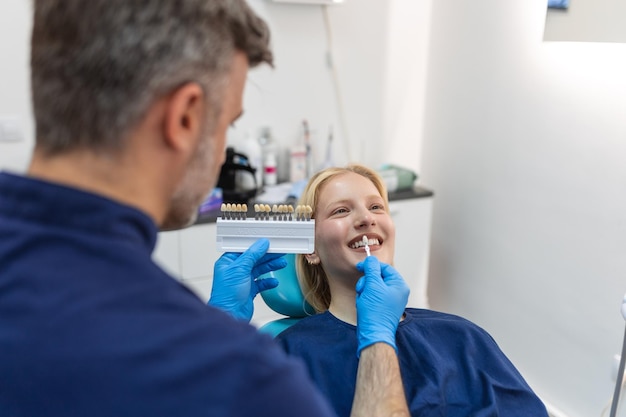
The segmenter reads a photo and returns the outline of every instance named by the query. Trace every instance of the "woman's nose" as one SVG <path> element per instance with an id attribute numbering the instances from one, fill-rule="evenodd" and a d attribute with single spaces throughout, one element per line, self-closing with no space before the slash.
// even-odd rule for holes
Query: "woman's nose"
<path id="1" fill-rule="evenodd" d="M 375 218 L 369 210 L 363 210 L 358 213 L 356 219 L 356 227 L 360 228 L 363 227 L 370 226 L 375 224 Z"/>

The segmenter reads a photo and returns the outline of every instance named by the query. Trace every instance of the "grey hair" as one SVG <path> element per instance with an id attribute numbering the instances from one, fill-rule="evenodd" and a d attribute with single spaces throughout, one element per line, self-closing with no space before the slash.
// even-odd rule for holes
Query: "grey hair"
<path id="1" fill-rule="evenodd" d="M 31 79 L 33 106 L 36 123 L 37 147 L 51 155 L 76 148 L 117 149 L 123 146 L 123 138 L 141 119 L 153 101 L 189 82 L 196 82 L 202 87 L 212 109 L 209 124 L 219 117 L 226 78 L 235 50 L 245 52 L 251 68 L 263 62 L 272 65 L 272 54 L 269 48 L 269 31 L 265 22 L 256 15 L 243 0 L 34 0 L 34 16 L 31 43 Z"/>

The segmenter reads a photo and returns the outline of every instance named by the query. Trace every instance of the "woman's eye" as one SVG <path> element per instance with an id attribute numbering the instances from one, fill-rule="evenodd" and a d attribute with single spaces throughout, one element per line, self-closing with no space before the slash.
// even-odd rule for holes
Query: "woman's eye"
<path id="1" fill-rule="evenodd" d="M 333 214 L 342 214 L 347 212 L 347 209 L 343 208 L 339 208 L 335 210 L 334 209 Z"/>

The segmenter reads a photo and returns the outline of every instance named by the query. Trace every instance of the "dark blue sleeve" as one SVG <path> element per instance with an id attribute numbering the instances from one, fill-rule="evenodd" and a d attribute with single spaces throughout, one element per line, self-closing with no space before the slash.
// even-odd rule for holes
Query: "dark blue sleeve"
<path id="1" fill-rule="evenodd" d="M 316 417 L 322 416 L 337 417 L 327 400 L 312 383 L 304 367 L 297 360 L 282 369 L 278 368 L 273 369 L 274 376 L 268 375 L 272 382 L 264 384 L 260 381 L 247 381 L 248 388 L 240 393 L 242 408 L 239 415 L 251 415 L 272 417 L 281 416 Z"/>

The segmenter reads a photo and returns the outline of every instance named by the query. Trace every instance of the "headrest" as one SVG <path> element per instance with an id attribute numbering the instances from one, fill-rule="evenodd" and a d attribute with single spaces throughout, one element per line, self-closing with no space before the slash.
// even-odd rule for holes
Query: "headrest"
<path id="1" fill-rule="evenodd" d="M 279 285 L 275 288 L 261 292 L 261 296 L 265 302 L 271 309 L 280 314 L 296 318 L 300 318 L 315 314 L 314 309 L 305 300 L 300 287 L 297 277 L 295 263 L 295 254 L 286 254 L 287 265 L 285 268 L 262 275 L 260 278 L 274 277 L 279 281 Z"/>

